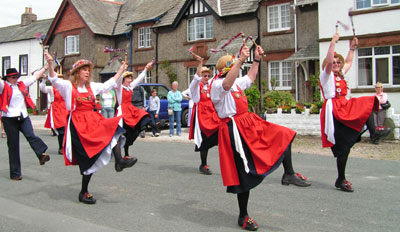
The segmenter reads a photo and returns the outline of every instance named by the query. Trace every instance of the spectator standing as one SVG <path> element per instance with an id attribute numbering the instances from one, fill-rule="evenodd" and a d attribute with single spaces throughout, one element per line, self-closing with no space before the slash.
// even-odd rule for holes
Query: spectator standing
<path id="1" fill-rule="evenodd" d="M 178 86 L 178 82 L 174 81 L 172 84 L 172 90 L 169 91 L 167 96 L 168 102 L 168 110 L 169 120 L 170 136 L 171 138 L 174 133 L 174 121 L 176 118 L 176 135 L 179 136 L 181 135 L 181 114 L 182 110 L 181 106 L 182 96 L 181 91 L 177 90 Z"/>
<path id="2" fill-rule="evenodd" d="M 388 99 L 388 98 L 387 94 L 383 92 L 383 84 L 379 82 L 377 82 L 375 86 L 375 90 L 376 90 L 375 96 L 378 98 L 379 104 L 379 111 L 373 111 L 375 127 L 375 129 L 379 131 L 383 131 L 385 129 L 384 125 L 384 121 L 386 116 L 386 109 L 382 107 L 382 103 L 383 104 L 387 103 Z M 375 144 L 379 144 L 379 140 L 373 140 L 372 142 Z"/>
<path id="3" fill-rule="evenodd" d="M 160 104 L 160 100 L 158 96 L 157 95 L 157 91 L 158 90 L 154 89 L 152 90 L 152 94 L 149 99 L 149 104 L 148 111 L 151 117 L 152 121 L 152 122 L 156 127 L 156 129 L 152 128 L 152 130 L 153 136 L 158 137 L 159 135 L 159 118 Z"/>
<path id="4" fill-rule="evenodd" d="M 110 118 L 114 117 L 115 113 L 114 109 L 116 101 L 115 91 L 113 90 L 111 90 L 101 94 L 100 98 L 101 110 L 101 114 L 106 118 Z"/>

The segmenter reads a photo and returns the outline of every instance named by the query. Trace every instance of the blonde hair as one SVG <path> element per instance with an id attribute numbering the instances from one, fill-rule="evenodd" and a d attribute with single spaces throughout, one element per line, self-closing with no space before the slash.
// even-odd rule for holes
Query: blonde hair
<path id="1" fill-rule="evenodd" d="M 334 58 L 339 59 L 341 63 L 339 72 L 339 76 L 343 78 L 344 78 L 344 76 L 342 72 L 342 70 L 344 66 L 344 59 L 342 55 L 335 52 L 334 54 Z M 326 57 L 323 61 L 322 65 L 322 69 L 324 70 L 327 62 L 327 58 Z"/>
<path id="2" fill-rule="evenodd" d="M 383 84 L 379 82 L 377 82 L 375 86 L 375 87 L 379 87 L 383 88 Z"/>
<path id="3" fill-rule="evenodd" d="M 85 87 L 89 87 L 92 79 L 92 72 L 93 70 L 91 66 L 89 65 L 85 65 L 81 67 L 80 67 L 71 75 L 70 80 L 71 82 L 75 87 L 79 85 L 78 84 L 80 79 L 80 70 L 84 67 L 89 67 L 89 76 L 88 81 L 85 83 Z"/>

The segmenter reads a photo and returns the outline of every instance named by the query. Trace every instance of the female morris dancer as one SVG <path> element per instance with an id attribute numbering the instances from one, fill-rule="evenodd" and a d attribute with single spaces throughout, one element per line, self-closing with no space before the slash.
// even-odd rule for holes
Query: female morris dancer
<path id="1" fill-rule="evenodd" d="M 45 94 L 50 94 L 52 100 L 51 104 L 49 108 L 44 127 L 49 128 L 56 132 L 58 137 L 58 141 L 59 147 L 58 153 L 62 155 L 62 149 L 65 130 L 65 126 L 67 125 L 67 121 L 69 113 L 66 107 L 65 102 L 63 98 L 55 87 L 50 86 L 46 86 L 46 79 L 42 79 L 41 83 L 39 85 L 40 90 Z M 57 74 L 58 78 L 64 79 L 64 75 L 60 74 Z"/>
<path id="2" fill-rule="evenodd" d="M 213 81 L 208 79 L 212 76 L 212 71 L 206 67 L 202 67 L 202 59 L 200 56 L 193 54 L 194 58 L 199 62 L 196 73 L 189 87 L 192 100 L 193 98 L 194 106 L 190 127 L 189 139 L 194 139 L 195 143 L 195 152 L 200 151 L 201 164 L 199 168 L 200 172 L 206 175 L 211 175 L 212 173 L 207 164 L 207 160 L 208 150 L 212 147 L 218 144 L 218 129 L 220 120 L 215 110 L 210 97 L 211 81 Z"/>
<path id="3" fill-rule="evenodd" d="M 379 106 L 376 96 L 370 96 L 347 99 L 347 85 L 343 74 L 347 73 L 351 66 L 353 61 L 354 51 L 359 42 L 355 36 L 351 42 L 350 47 L 346 60 L 339 54 L 335 52 L 335 46 L 339 38 L 339 34 L 335 33 L 331 41 L 327 55 L 323 62 L 322 66 L 323 70 L 320 75 L 320 84 L 325 101 L 320 115 L 321 121 L 321 132 L 322 146 L 331 148 L 333 154 L 337 159 L 337 163 L 338 177 L 335 183 L 335 187 L 343 191 L 350 192 L 354 192 L 351 182 L 347 181 L 345 177 L 345 170 L 348 157 L 351 147 L 360 140 L 360 136 L 365 131 L 361 131 L 365 123 L 367 124 L 369 131 L 374 139 L 387 135 L 387 130 L 381 132 L 375 130 L 372 111 L 377 111 Z"/>
<path id="4" fill-rule="evenodd" d="M 117 116 L 122 116 L 122 120 L 119 125 L 124 127 L 125 131 L 126 142 L 124 147 L 125 153 L 125 159 L 132 158 L 129 155 L 129 148 L 134 142 L 142 131 L 149 125 L 155 130 L 157 130 L 156 126 L 152 122 L 151 118 L 148 112 L 144 109 L 140 109 L 133 105 L 131 101 L 133 92 L 135 87 L 143 80 L 147 71 L 152 65 L 154 61 L 150 61 L 145 67 L 144 71 L 133 81 L 133 73 L 128 71 L 123 73 L 123 77 L 122 81 L 119 81 L 116 89 L 117 99 L 119 106 L 117 110 Z"/>
<path id="5" fill-rule="evenodd" d="M 227 186 L 227 192 L 236 193 L 240 211 L 238 219 L 238 225 L 247 230 L 257 230 L 258 225 L 252 218 L 248 216 L 247 208 L 250 190 L 260 184 L 264 178 L 278 167 L 281 162 L 283 163 L 284 173 L 281 182 L 284 185 L 293 184 L 299 186 L 306 187 L 312 185 L 300 174 L 295 173 L 292 166 L 291 151 L 291 144 L 296 134 L 293 130 L 266 121 L 262 119 L 256 114 L 248 112 L 248 103 L 244 90 L 250 87 L 256 77 L 261 57 L 264 52 L 260 46 L 256 47 L 253 63 L 247 75 L 243 77 L 237 78 L 241 66 L 250 54 L 249 50 L 244 44 L 239 58 L 235 62 L 231 55 L 222 56 L 217 62 L 216 69 L 219 70 L 219 79 L 214 80 L 211 89 L 211 99 L 221 120 L 219 128 L 218 141 L 220 161 L 221 173 L 224 185 Z"/>
<path id="6" fill-rule="evenodd" d="M 49 64 L 49 80 L 64 98 L 67 109 L 70 113 L 64 141 L 64 147 L 63 152 L 66 165 L 78 164 L 82 175 L 82 187 L 79 196 L 79 201 L 88 204 L 95 204 L 96 200 L 88 191 L 88 185 L 93 173 L 108 164 L 111 158 L 111 153 L 114 152 L 117 172 L 132 166 L 137 162 L 136 157 L 125 161 L 121 156 L 121 149 L 125 143 L 124 130 L 118 124 L 120 117 L 110 118 L 106 119 L 99 113 L 94 111 L 95 105 L 95 96 L 102 93 L 110 90 L 115 87 L 118 80 L 122 75 L 127 66 L 124 62 L 114 76 L 104 83 L 97 83 L 91 82 L 91 76 L 93 65 L 89 60 L 79 60 L 73 64 L 71 73 L 72 75 L 69 81 L 58 78 L 52 66 L 52 58 L 50 54 L 46 52 L 45 55 L 46 59 Z"/>

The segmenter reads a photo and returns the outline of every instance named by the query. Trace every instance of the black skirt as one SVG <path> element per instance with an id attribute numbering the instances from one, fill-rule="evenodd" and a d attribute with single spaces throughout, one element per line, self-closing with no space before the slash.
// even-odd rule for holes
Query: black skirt
<path id="1" fill-rule="evenodd" d="M 354 144 L 360 141 L 361 140 L 361 136 L 365 131 L 364 129 L 360 132 L 351 128 L 348 127 L 341 123 L 335 118 L 334 119 L 334 126 L 335 130 L 334 134 L 335 140 L 335 145 L 331 147 L 334 157 L 345 156 L 346 156 L 350 153 L 350 149 L 354 146 Z"/>

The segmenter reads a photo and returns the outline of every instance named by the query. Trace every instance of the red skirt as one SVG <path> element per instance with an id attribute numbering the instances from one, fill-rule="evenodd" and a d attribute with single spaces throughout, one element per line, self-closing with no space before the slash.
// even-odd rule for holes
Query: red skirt
<path id="1" fill-rule="evenodd" d="M 379 111 L 379 102 L 375 96 L 366 96 L 364 97 L 352 98 L 348 100 L 344 97 L 332 99 L 333 109 L 333 115 L 336 120 L 345 126 L 357 131 L 360 132 L 366 122 L 372 111 Z M 322 143 L 323 147 L 331 147 L 334 145 L 328 141 L 325 132 L 325 102 L 321 112 L 321 135 Z"/>
<path id="2" fill-rule="evenodd" d="M 150 114 L 143 109 L 140 109 L 136 107 L 130 103 L 126 103 L 121 105 L 122 115 L 122 117 L 125 123 L 129 126 L 133 128 L 135 127 L 144 116 L 148 116 Z"/>
<path id="3" fill-rule="evenodd" d="M 111 141 L 118 126 L 121 117 L 105 118 L 99 113 L 94 111 L 73 111 L 71 119 L 75 127 L 79 137 L 79 139 L 87 154 L 89 158 L 91 158 L 103 150 Z"/>
<path id="4" fill-rule="evenodd" d="M 264 175 L 274 168 L 277 163 L 281 160 L 281 156 L 293 140 L 296 134 L 296 132 L 288 128 L 268 122 L 262 119 L 254 113 L 247 112 L 245 113 L 234 117 L 240 135 L 249 149 L 251 157 L 255 167 L 254 174 L 257 175 Z M 221 175 L 222 175 L 224 186 L 232 186 L 245 184 L 239 181 L 237 168 L 231 142 L 228 123 L 231 119 L 227 118 L 222 120 L 219 129 L 218 142 L 220 158 Z"/>

